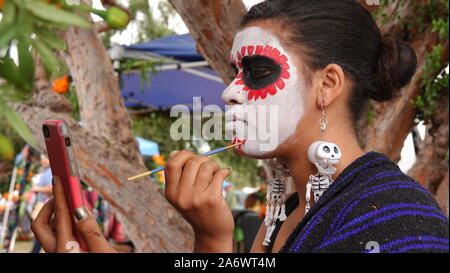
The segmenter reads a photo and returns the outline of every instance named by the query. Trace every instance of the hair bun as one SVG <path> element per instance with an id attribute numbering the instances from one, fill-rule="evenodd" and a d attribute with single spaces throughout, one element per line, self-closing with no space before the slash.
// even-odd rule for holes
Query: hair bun
<path id="1" fill-rule="evenodd" d="M 382 48 L 378 63 L 378 66 L 376 76 L 376 91 L 372 94 L 366 94 L 372 99 L 378 101 L 387 101 L 395 97 L 399 90 L 410 82 L 416 70 L 417 64 L 417 57 L 415 51 L 405 42 L 401 42 L 390 36 L 383 36 Z"/>

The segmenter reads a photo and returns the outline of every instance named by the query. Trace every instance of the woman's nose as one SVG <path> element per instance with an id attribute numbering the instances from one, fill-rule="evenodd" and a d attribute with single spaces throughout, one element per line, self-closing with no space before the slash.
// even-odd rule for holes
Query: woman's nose
<path id="1" fill-rule="evenodd" d="M 235 85 L 233 81 L 227 88 L 223 91 L 222 96 L 223 101 L 228 105 L 243 104 L 247 98 L 246 94 L 247 92 L 242 91 L 242 86 Z"/>

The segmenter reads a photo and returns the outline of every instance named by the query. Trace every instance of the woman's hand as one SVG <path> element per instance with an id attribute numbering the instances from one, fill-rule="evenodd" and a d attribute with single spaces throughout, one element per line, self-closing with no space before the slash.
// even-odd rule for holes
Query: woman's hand
<path id="1" fill-rule="evenodd" d="M 182 215 L 193 227 L 195 235 L 195 252 L 232 252 L 232 239 L 234 228 L 234 219 L 222 195 L 222 185 L 224 180 L 230 173 L 230 169 L 221 169 L 217 163 L 211 159 L 205 156 L 196 156 L 193 152 L 186 150 L 179 152 L 173 151 L 170 156 L 171 158 L 165 169 L 165 178 L 166 182 L 165 195 L 167 199 Z"/>
<path id="2" fill-rule="evenodd" d="M 35 235 L 42 245 L 44 250 L 49 253 L 56 252 L 77 252 L 78 245 L 73 233 L 71 219 L 75 216 L 71 214 L 66 202 L 63 187 L 59 178 L 54 177 L 53 184 L 53 199 L 49 200 L 43 207 L 37 217 L 33 222 L 31 228 Z M 83 237 L 90 252 L 116 252 L 110 245 L 100 231 L 97 222 L 87 208 L 80 206 L 76 222 L 76 225 Z M 52 218 L 52 214 L 56 215 Z"/>

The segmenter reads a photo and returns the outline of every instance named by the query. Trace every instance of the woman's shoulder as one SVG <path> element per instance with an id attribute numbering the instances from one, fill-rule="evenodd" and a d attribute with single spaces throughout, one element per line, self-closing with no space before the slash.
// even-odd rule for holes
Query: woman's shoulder
<path id="1" fill-rule="evenodd" d="M 433 206 L 437 208 L 439 207 L 433 195 L 422 185 L 412 177 L 404 173 L 394 162 L 390 161 L 389 164 L 383 164 L 371 169 L 367 169 L 356 177 L 344 191 L 345 191 L 347 195 L 357 199 L 361 199 L 378 204 L 386 204 L 403 202 L 408 203 L 413 203 Z"/>
<path id="2" fill-rule="evenodd" d="M 329 242 L 333 242 L 333 238 L 346 242 L 344 238 L 379 242 L 384 252 L 399 252 L 410 251 L 419 252 L 448 251 L 449 225 L 448 217 L 441 210 L 432 194 L 413 178 L 402 172 L 395 163 L 383 164 L 366 171 L 357 177 L 339 194 L 334 197 L 342 199 L 333 210 L 333 218 L 338 218 L 338 225 L 334 226 Z"/>

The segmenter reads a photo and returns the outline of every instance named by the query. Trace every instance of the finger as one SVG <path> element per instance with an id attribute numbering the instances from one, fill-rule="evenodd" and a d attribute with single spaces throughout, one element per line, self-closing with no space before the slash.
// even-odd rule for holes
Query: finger
<path id="1" fill-rule="evenodd" d="M 57 241 L 56 250 L 58 252 L 67 252 L 66 246 L 69 241 L 74 241 L 73 234 L 71 219 L 71 214 L 67 204 L 62 183 L 63 183 L 58 177 L 54 177 L 53 184 L 53 191 L 55 203 L 55 217 L 56 237 Z"/>
<path id="2" fill-rule="evenodd" d="M 110 245 L 106 239 L 102 234 L 96 221 L 91 212 L 83 206 L 76 209 L 75 212 L 76 225 L 82 236 L 90 252 L 97 253 L 105 253 L 116 252 Z"/>
<path id="3" fill-rule="evenodd" d="M 206 156 L 197 156 L 188 160 L 185 165 L 182 173 L 178 187 L 178 191 L 181 192 L 185 192 L 190 190 L 193 189 L 194 184 L 201 165 L 209 160 L 211 160 Z"/>
<path id="4" fill-rule="evenodd" d="M 195 180 L 194 187 L 198 189 L 202 192 L 206 190 L 207 189 L 209 184 L 212 180 L 213 174 L 219 170 L 220 170 L 220 166 L 219 165 L 216 161 L 209 159 L 209 160 L 204 162 L 200 165 L 199 170 L 197 176 Z"/>
<path id="5" fill-rule="evenodd" d="M 35 220 L 31 223 L 31 228 L 38 241 L 40 242 L 45 252 L 52 253 L 56 251 L 56 237 L 53 231 L 50 223 L 52 215 L 54 211 L 54 200 L 50 199 L 42 208 L 39 213 Z"/>
<path id="6" fill-rule="evenodd" d="M 165 190 L 166 194 L 166 198 L 170 198 L 176 192 L 182 172 L 186 161 L 195 156 L 193 152 L 188 150 L 184 150 L 177 153 L 169 160 L 167 164 L 164 172 L 164 176 L 166 181 L 166 186 Z"/>
<path id="7" fill-rule="evenodd" d="M 219 171 L 215 172 L 212 179 L 210 184 L 208 186 L 207 192 L 208 191 L 214 196 L 222 196 L 222 189 L 224 180 L 231 174 L 231 170 L 228 168 L 224 169 L 220 169 Z"/>
<path id="8" fill-rule="evenodd" d="M 176 150 L 172 151 L 169 155 L 169 159 L 170 157 L 171 159 L 178 153 L 180 152 Z"/>

